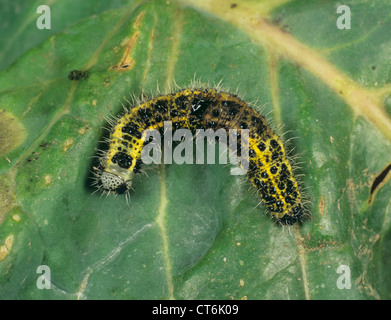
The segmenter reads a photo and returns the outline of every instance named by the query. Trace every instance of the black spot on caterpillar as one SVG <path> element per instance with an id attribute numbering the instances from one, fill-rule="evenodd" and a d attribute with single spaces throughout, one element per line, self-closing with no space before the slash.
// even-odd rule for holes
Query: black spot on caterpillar
<path id="1" fill-rule="evenodd" d="M 131 187 L 132 179 L 136 173 L 140 172 L 141 160 L 141 155 L 146 138 L 144 134 L 145 130 L 155 129 L 163 132 L 164 121 L 172 121 L 174 129 L 187 128 L 195 135 L 196 129 L 249 129 L 248 145 L 249 151 L 249 163 L 247 175 L 251 182 L 258 192 L 263 202 L 276 220 L 283 225 L 292 225 L 301 219 L 303 215 L 303 209 L 302 198 L 282 141 L 270 127 L 263 116 L 236 95 L 215 89 L 203 88 L 190 88 L 167 94 L 145 101 L 118 117 L 112 127 L 109 142 L 109 150 L 101 155 L 99 168 L 95 168 L 95 180 L 93 184 L 106 193 L 113 193 L 120 194 L 127 193 Z"/>
<path id="2" fill-rule="evenodd" d="M 68 77 L 71 80 L 75 80 L 88 79 L 89 75 L 89 72 L 87 71 L 83 71 L 73 70 L 69 72 Z"/>

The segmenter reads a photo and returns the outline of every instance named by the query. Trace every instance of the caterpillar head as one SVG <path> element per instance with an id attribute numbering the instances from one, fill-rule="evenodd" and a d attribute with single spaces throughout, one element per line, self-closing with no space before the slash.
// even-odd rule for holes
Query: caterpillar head
<path id="1" fill-rule="evenodd" d="M 110 172 L 103 170 L 102 170 L 97 174 L 96 175 L 96 185 L 105 192 L 119 194 L 125 194 L 131 189 L 132 181 L 131 179 L 126 179 L 120 175 L 115 173 Z"/>

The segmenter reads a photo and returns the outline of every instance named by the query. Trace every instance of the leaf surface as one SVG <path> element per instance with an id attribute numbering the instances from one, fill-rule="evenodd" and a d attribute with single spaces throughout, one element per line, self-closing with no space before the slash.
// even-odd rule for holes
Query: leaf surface
<path id="1" fill-rule="evenodd" d="M 391 144 L 389 48 L 390 6 L 386 1 L 351 1 L 352 25 L 350 30 L 339 30 L 336 25 L 338 1 L 243 1 L 235 3 L 216 1 L 119 1 L 108 7 L 92 5 L 93 1 L 84 1 L 83 15 L 66 18 L 74 2 L 65 1 L 63 7 L 53 4 L 53 24 L 58 24 L 53 34 L 37 46 L 39 36 L 24 48 L 33 47 L 0 73 L 0 187 L 0 299 L 366 299 L 390 299 L 390 184 L 386 183 L 380 188 L 372 205 L 368 205 L 369 192 L 374 179 L 390 161 Z M 93 159 L 108 124 L 104 117 L 117 114 L 132 96 L 150 95 L 178 86 L 187 87 L 194 78 L 213 85 L 223 79 L 222 86 L 239 93 L 248 101 L 255 101 L 276 127 L 283 125 L 284 139 L 295 138 L 287 144 L 293 155 L 298 155 L 302 184 L 310 204 L 311 217 L 291 228 L 282 228 L 272 222 L 246 177 L 230 175 L 229 165 L 179 165 L 143 166 L 147 174 L 136 178 L 128 205 L 122 196 L 100 197 L 90 185 Z M 13 60 L 22 52 L 11 48 L 29 37 L 28 28 L 21 28 L 5 41 Z M 38 289 L 39 265 L 50 266 L 51 290 Z M 351 289 L 338 289 L 339 266 L 349 266 Z M 77 81 L 67 79 L 71 70 L 88 70 L 89 78 Z M 29 13 L 22 12 L 33 25 L 37 15 L 34 10 Z M 3 58 L 3 66 L 10 64 Z"/>

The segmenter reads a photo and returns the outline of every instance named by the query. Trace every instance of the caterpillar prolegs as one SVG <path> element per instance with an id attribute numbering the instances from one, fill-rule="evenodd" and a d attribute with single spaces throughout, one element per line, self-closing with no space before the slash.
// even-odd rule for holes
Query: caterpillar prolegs
<path id="1" fill-rule="evenodd" d="M 262 201 L 277 221 L 285 225 L 292 225 L 302 218 L 304 209 L 297 181 L 293 175 L 292 168 L 281 140 L 270 127 L 263 116 L 236 95 L 215 89 L 203 88 L 190 88 L 157 97 L 141 103 L 118 117 L 113 125 L 109 140 L 109 148 L 100 159 L 100 164 L 95 173 L 95 185 L 104 192 L 120 194 L 127 193 L 131 187 L 133 175 L 139 173 L 142 162 L 141 157 L 143 147 L 147 144 L 145 130 L 156 129 L 163 133 L 164 121 L 172 121 L 174 131 L 183 128 L 189 129 L 193 134 L 199 129 L 238 129 L 248 129 L 248 169 L 246 174 L 261 197 Z"/>

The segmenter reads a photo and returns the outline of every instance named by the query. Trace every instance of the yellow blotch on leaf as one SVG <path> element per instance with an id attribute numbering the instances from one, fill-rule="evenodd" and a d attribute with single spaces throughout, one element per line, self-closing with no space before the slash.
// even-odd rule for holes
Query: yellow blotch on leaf
<path id="1" fill-rule="evenodd" d="M 64 144 L 63 150 L 66 151 L 71 147 L 73 143 L 73 139 L 71 138 L 69 139 L 67 139 Z"/>
<path id="2" fill-rule="evenodd" d="M 0 262 L 4 260 L 7 256 L 11 250 L 13 245 L 14 239 L 14 235 L 8 235 L 5 240 L 3 245 L 0 246 Z"/>

